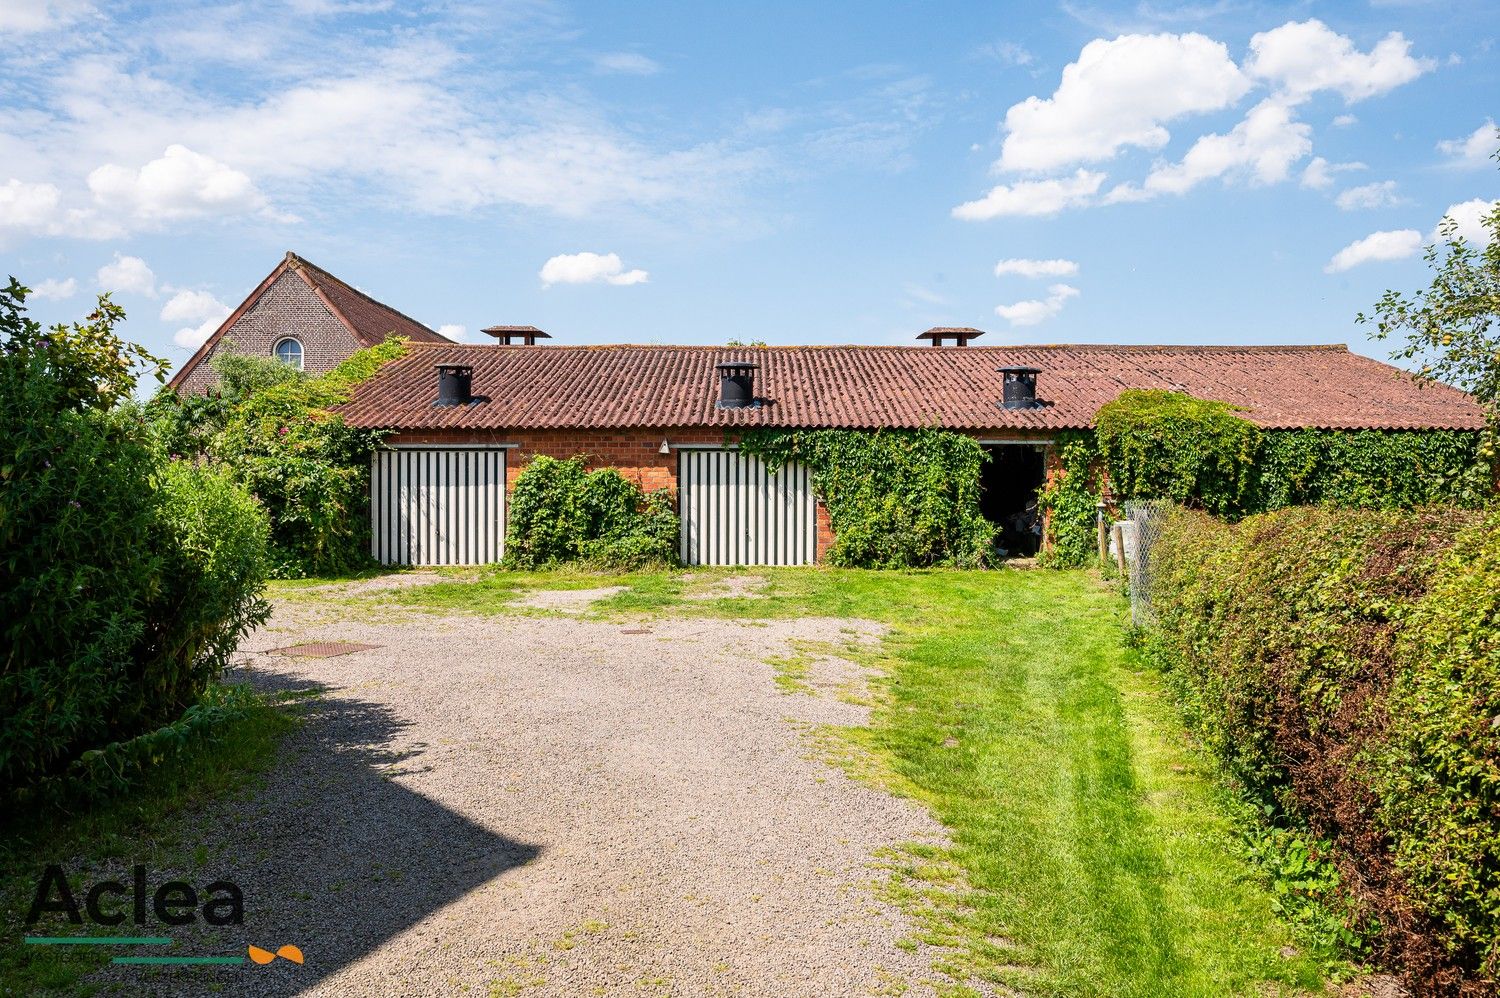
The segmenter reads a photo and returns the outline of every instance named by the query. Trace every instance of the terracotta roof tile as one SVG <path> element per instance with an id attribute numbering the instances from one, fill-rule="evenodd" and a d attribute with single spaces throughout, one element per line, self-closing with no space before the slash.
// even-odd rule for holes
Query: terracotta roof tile
<path id="1" fill-rule="evenodd" d="M 391 335 L 408 337 L 415 342 L 447 344 L 451 341 L 419 322 L 359 291 L 316 265 L 289 253 L 288 262 L 326 302 L 335 315 L 343 320 L 358 340 L 366 347 L 377 345 Z"/>
<path id="2" fill-rule="evenodd" d="M 954 348 L 858 346 L 825 347 L 535 346 L 419 345 L 358 388 L 342 412 L 353 425 L 404 430 L 477 429 L 748 427 L 753 426 L 862 428 L 942 426 L 969 431 L 1049 430 L 1089 427 L 1099 407 L 1127 388 L 1171 388 L 1241 406 L 1247 417 L 1266 428 L 1482 428 L 1482 410 L 1471 398 L 1446 385 L 1421 385 L 1395 368 L 1336 347 L 1023 346 Z M 715 363 L 745 359 L 756 362 L 755 391 L 762 405 L 745 409 L 718 410 Z M 475 404 L 447 409 L 434 408 L 436 363 L 472 364 Z M 999 366 L 1039 367 L 1038 396 L 1045 404 L 1033 410 L 1002 410 Z"/>

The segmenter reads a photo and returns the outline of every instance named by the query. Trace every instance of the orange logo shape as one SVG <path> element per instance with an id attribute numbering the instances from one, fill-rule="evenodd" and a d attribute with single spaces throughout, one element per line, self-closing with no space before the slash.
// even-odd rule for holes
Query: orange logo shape
<path id="1" fill-rule="evenodd" d="M 251 960 L 257 964 L 262 965 L 268 964 L 280 957 L 300 965 L 305 961 L 302 951 L 296 946 L 291 944 L 284 944 L 274 952 L 252 945 L 248 945 L 248 954 Z"/>

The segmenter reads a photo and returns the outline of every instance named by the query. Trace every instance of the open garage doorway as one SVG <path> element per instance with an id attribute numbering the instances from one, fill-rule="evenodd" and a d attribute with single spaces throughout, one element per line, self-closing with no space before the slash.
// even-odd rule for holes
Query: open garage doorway
<path id="1" fill-rule="evenodd" d="M 990 459 L 981 470 L 981 507 L 983 515 L 997 527 L 996 552 L 1001 558 L 1032 557 L 1039 551 L 1042 537 L 1042 519 L 1038 504 L 1038 494 L 1045 477 L 1045 444 L 985 444 Z"/>

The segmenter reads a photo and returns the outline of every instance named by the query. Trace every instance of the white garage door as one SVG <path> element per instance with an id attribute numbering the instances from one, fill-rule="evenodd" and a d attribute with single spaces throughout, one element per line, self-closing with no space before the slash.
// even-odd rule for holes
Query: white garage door
<path id="1" fill-rule="evenodd" d="M 496 448 L 438 448 L 405 447 L 377 451 L 373 457 L 371 483 L 372 556 L 385 565 L 471 565 L 498 562 L 502 556 L 505 531 L 506 451 Z"/>
<path id="2" fill-rule="evenodd" d="M 813 492 L 808 468 L 792 463 L 771 474 L 758 458 L 728 449 L 680 450 L 678 460 L 679 507 L 681 519 L 680 557 L 686 565 L 810 565 L 815 559 L 816 529 Z"/>

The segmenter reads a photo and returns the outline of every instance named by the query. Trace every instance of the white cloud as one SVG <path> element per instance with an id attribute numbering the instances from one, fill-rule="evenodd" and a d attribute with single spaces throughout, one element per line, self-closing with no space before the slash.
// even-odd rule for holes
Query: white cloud
<path id="1" fill-rule="evenodd" d="M 1358 118 L 1352 114 L 1345 113 L 1335 116 L 1332 120 L 1332 126 L 1340 128 L 1347 128 L 1353 126 L 1358 122 Z"/>
<path id="2" fill-rule="evenodd" d="M 126 256 L 116 253 L 113 262 L 100 268 L 96 276 L 97 284 L 102 291 L 136 293 L 151 297 L 156 297 L 155 274 L 141 258 L 133 256 Z"/>
<path id="3" fill-rule="evenodd" d="M 1208 179 L 1242 177 L 1255 184 L 1271 184 L 1287 179 L 1292 165 L 1311 151 L 1311 126 L 1295 120 L 1289 107 L 1274 99 L 1267 99 L 1254 107 L 1228 134 L 1213 134 L 1200 137 L 1180 162 L 1155 167 L 1143 183 L 1143 191 L 1148 194 L 1182 194 Z"/>
<path id="4" fill-rule="evenodd" d="M 1064 259 L 1039 259 L 1012 258 L 999 261 L 994 268 L 995 276 L 1016 275 L 1029 278 L 1048 276 L 1054 277 L 1071 276 L 1077 274 L 1079 267 L 1076 262 Z"/>
<path id="5" fill-rule="evenodd" d="M 1500 139 L 1495 122 L 1491 119 L 1487 119 L 1474 132 L 1464 138 L 1440 141 L 1437 145 L 1438 150 L 1450 158 L 1454 165 L 1473 167 L 1488 165 L 1500 144 Z"/>
<path id="6" fill-rule="evenodd" d="M 1397 183 L 1393 179 L 1349 188 L 1340 193 L 1335 200 L 1336 206 L 1342 210 L 1376 209 L 1395 206 L 1405 203 L 1405 199 L 1397 194 Z"/>
<path id="7" fill-rule="evenodd" d="M 1326 189 L 1334 184 L 1336 173 L 1362 170 L 1367 167 L 1361 162 L 1331 163 L 1323 157 L 1315 157 L 1302 172 L 1300 184 L 1304 187 L 1314 189 Z"/>
<path id="8" fill-rule="evenodd" d="M 464 342 L 467 334 L 467 327 L 462 324 L 444 324 L 435 328 L 438 334 L 456 342 Z"/>
<path id="9" fill-rule="evenodd" d="M 1199 34 L 1131 34 L 1109 40 L 1097 39 L 1084 46 L 1077 60 L 1064 68 L 1059 86 L 1050 98 L 1031 97 L 1009 108 L 1005 119 L 1006 137 L 997 167 L 1010 171 L 1041 171 L 1074 164 L 1109 159 L 1125 146 L 1158 149 L 1170 139 L 1164 124 L 1184 115 L 1218 110 L 1234 104 L 1251 87 L 1223 44 Z"/>
<path id="10" fill-rule="evenodd" d="M 601 282 L 622 286 L 644 283 L 649 279 L 648 271 L 638 269 L 624 271 L 620 257 L 616 253 L 598 254 L 587 251 L 574 254 L 557 255 L 547 260 L 539 272 L 544 286 Z"/>
<path id="11" fill-rule="evenodd" d="M 59 216 L 61 192 L 55 185 L 48 183 L 29 183 L 13 178 L 0 188 L 0 233 L 8 230 L 16 232 L 46 232 L 55 229 Z"/>
<path id="12" fill-rule="evenodd" d="M 174 322 L 198 322 L 216 316 L 220 321 L 232 311 L 227 305 L 208 292 L 204 291 L 180 290 L 164 305 L 159 315 L 163 321 Z"/>
<path id="13" fill-rule="evenodd" d="M 193 323 L 197 324 L 180 328 L 174 333 L 173 340 L 178 347 L 195 350 L 209 338 L 229 315 L 232 309 L 209 292 L 186 290 L 180 290 L 162 308 L 160 316 L 163 321 Z"/>
<path id="14" fill-rule="evenodd" d="M 0 31 L 12 35 L 21 35 L 56 29 L 73 23 L 93 10 L 89 4 L 75 0 L 5 0 L 0 6 Z"/>
<path id="15" fill-rule="evenodd" d="M 1023 46 L 1015 42 L 1006 40 L 999 40 L 979 46 L 977 54 L 984 58 L 992 59 L 1004 65 L 1014 67 L 1022 67 L 1030 65 L 1034 62 L 1034 55 Z"/>
<path id="16" fill-rule="evenodd" d="M 1008 215 L 1045 216 L 1054 214 L 1066 208 L 1083 206 L 1090 203 L 1105 178 L 1105 173 L 1088 171 L 1081 168 L 1071 177 L 1018 182 L 994 186 L 983 198 L 961 204 L 952 209 L 953 218 L 971 221 L 986 220 Z"/>
<path id="17" fill-rule="evenodd" d="M 196 326 L 180 328 L 173 335 L 173 341 L 176 346 L 190 350 L 197 350 L 214 333 L 222 322 L 223 317 L 206 319 Z"/>
<path id="18" fill-rule="evenodd" d="M 1251 54 L 1245 64 L 1246 72 L 1273 85 L 1285 99 L 1298 103 L 1323 90 L 1339 92 L 1348 104 L 1383 94 L 1428 72 L 1436 65 L 1432 59 L 1414 59 L 1410 54 L 1410 43 L 1398 32 L 1389 33 L 1367 53 L 1361 53 L 1349 38 L 1335 32 L 1320 21 L 1313 19 L 1303 22 L 1290 22 L 1270 31 L 1255 34 L 1250 41 Z"/>
<path id="19" fill-rule="evenodd" d="M 630 52 L 617 52 L 599 55 L 593 60 L 596 71 L 608 74 L 653 75 L 661 71 L 660 64 L 646 56 Z"/>
<path id="20" fill-rule="evenodd" d="M 267 201 L 246 174 L 179 144 L 167 146 L 162 156 L 147 163 L 137 170 L 110 164 L 99 167 L 90 173 L 87 181 L 96 203 L 107 208 L 119 210 L 142 220 L 166 219 L 171 220 L 209 215 L 243 214 L 264 210 Z"/>
<path id="21" fill-rule="evenodd" d="M 1062 309 L 1067 300 L 1077 296 L 1079 292 L 1076 288 L 1060 283 L 1049 286 L 1047 298 L 1040 300 L 1033 299 L 1020 301 L 1010 305 L 1002 305 L 995 308 L 996 315 L 1009 321 L 1013 327 L 1036 325 L 1057 315 Z"/>
<path id="22" fill-rule="evenodd" d="M 58 300 L 66 299 L 74 295 L 77 289 L 77 281 L 71 277 L 63 280 L 53 279 L 46 279 L 37 284 L 32 292 L 35 297 L 43 299 Z"/>
<path id="23" fill-rule="evenodd" d="M 1488 245 L 1491 233 L 1483 223 L 1483 219 L 1492 212 L 1500 202 L 1476 198 L 1468 201 L 1451 205 L 1444 213 L 1444 219 L 1451 219 L 1456 225 L 1453 235 L 1462 238 L 1472 246 L 1481 247 Z M 1441 222 L 1431 237 L 1434 241 L 1443 241 Z"/>
<path id="24" fill-rule="evenodd" d="M 1412 257 L 1422 250 L 1423 236 L 1416 229 L 1380 231 L 1353 242 L 1336 253 L 1324 269 L 1326 273 L 1339 273 L 1368 262 L 1389 261 Z"/>

